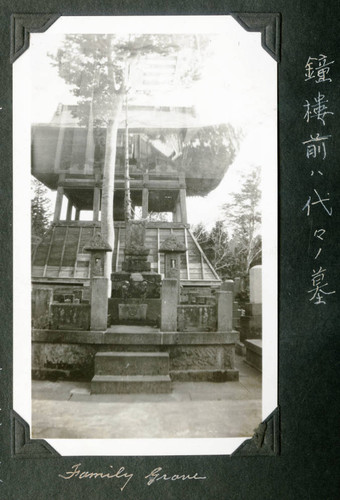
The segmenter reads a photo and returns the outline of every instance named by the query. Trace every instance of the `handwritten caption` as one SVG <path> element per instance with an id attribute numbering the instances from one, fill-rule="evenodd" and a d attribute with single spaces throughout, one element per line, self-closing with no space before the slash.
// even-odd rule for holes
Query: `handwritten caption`
<path id="1" fill-rule="evenodd" d="M 68 471 L 63 474 L 58 474 L 59 477 L 65 480 L 76 479 L 111 479 L 120 480 L 120 490 L 123 491 L 135 474 L 126 472 L 125 467 L 121 467 L 114 472 L 115 468 L 111 465 L 108 467 L 113 470 L 107 472 L 99 472 L 81 471 L 81 463 L 72 465 L 70 472 Z M 168 475 L 164 473 L 162 467 L 157 467 L 144 477 L 147 486 L 150 486 L 160 481 L 199 481 L 207 479 L 205 476 L 200 476 L 196 473 L 192 475 L 186 474 L 178 474 Z"/>
<path id="2" fill-rule="evenodd" d="M 327 97 L 325 87 L 332 83 L 331 70 L 335 60 L 329 60 L 328 56 L 322 53 L 314 57 L 309 56 L 304 68 L 304 82 L 315 83 L 319 88 L 312 98 L 305 100 L 303 118 L 309 130 L 312 126 L 316 127 L 315 134 L 311 133 L 302 143 L 304 147 L 304 153 L 310 167 L 310 176 L 315 176 L 315 186 L 302 209 L 309 218 L 315 209 L 321 212 L 321 216 L 333 217 L 333 210 L 330 192 L 324 192 L 319 187 L 319 180 L 329 173 L 325 168 L 328 156 L 327 152 L 332 136 L 327 133 L 327 122 L 334 114 Z M 313 228 L 313 243 L 312 248 L 314 253 L 312 257 L 315 263 L 312 267 L 310 278 L 311 283 L 307 291 L 310 303 L 317 305 L 326 305 L 329 296 L 337 293 L 328 282 L 328 272 L 325 264 L 326 256 L 323 252 L 323 243 L 326 236 L 326 229 L 320 226 Z"/>

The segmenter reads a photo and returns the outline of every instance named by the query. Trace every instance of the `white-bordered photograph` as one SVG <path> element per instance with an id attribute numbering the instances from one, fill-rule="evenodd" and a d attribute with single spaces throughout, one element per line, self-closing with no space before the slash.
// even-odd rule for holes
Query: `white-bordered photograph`
<path id="1" fill-rule="evenodd" d="M 261 34 L 246 32 L 231 16 L 61 18 L 44 33 L 30 35 L 30 48 L 14 64 L 14 409 L 29 423 L 32 438 L 46 439 L 61 455 L 228 454 L 233 452 L 277 406 L 277 64 L 261 46 Z"/>

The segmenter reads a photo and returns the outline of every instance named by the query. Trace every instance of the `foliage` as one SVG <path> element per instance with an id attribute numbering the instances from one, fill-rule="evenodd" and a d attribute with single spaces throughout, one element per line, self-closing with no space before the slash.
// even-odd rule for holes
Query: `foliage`
<path id="1" fill-rule="evenodd" d="M 193 228 L 193 233 L 208 259 L 211 263 L 218 274 L 223 279 L 230 279 L 234 277 L 235 267 L 235 260 L 232 252 L 230 248 L 229 236 L 225 229 L 223 221 L 217 221 L 214 226 L 209 232 L 202 223 L 199 224 Z"/>
<path id="2" fill-rule="evenodd" d="M 193 164 L 196 168 L 209 166 L 212 178 L 222 164 L 224 166 L 224 172 L 233 161 L 239 147 L 239 143 L 241 132 L 236 130 L 229 124 L 218 125 L 201 128 L 186 141 L 183 145 L 183 151 L 182 162 L 186 169 L 190 169 Z"/>
<path id="3" fill-rule="evenodd" d="M 233 245 L 238 254 L 238 257 L 242 263 L 243 273 L 246 277 L 253 262 L 260 257 L 262 248 L 260 235 L 261 221 L 260 203 L 261 199 L 260 184 L 260 168 L 255 168 L 245 179 L 240 193 L 232 193 L 232 203 L 223 205 L 223 209 L 228 230 L 232 233 Z"/>
<path id="4" fill-rule="evenodd" d="M 50 218 L 51 214 L 50 209 L 50 201 L 47 195 L 47 188 L 40 182 L 36 179 L 32 177 L 31 184 L 32 197 L 31 202 L 31 232 L 32 238 L 42 238 L 47 231 L 50 225 Z"/>
<path id="5" fill-rule="evenodd" d="M 257 167 L 245 180 L 240 192 L 231 194 L 233 202 L 222 206 L 226 218 L 222 221 L 217 221 L 210 231 L 206 229 L 202 223 L 194 228 L 194 233 L 203 250 L 219 275 L 223 279 L 234 279 L 239 276 L 242 282 L 241 299 L 246 302 L 248 298 L 249 270 L 253 265 L 261 263 L 262 242 L 260 233 L 261 223 L 261 214 L 259 206 L 261 197 L 259 186 L 260 178 L 260 171 Z"/>

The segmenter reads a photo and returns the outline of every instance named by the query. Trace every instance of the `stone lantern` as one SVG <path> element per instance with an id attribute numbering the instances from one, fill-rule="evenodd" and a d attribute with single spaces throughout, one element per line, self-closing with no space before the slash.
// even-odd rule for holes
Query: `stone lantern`
<path id="1" fill-rule="evenodd" d="M 165 278 L 174 278 L 178 280 L 178 285 L 180 282 L 180 260 L 181 254 L 186 253 L 187 249 L 184 243 L 179 240 L 173 234 L 163 241 L 160 247 L 159 252 L 165 254 Z"/>
<path id="2" fill-rule="evenodd" d="M 161 331 L 177 331 L 177 306 L 179 301 L 180 285 L 180 256 L 187 251 L 186 246 L 173 235 L 172 235 L 163 241 L 158 252 L 164 253 L 165 259 L 165 277 L 162 284 L 161 305 Z"/>
<path id="3" fill-rule="evenodd" d="M 91 263 L 91 272 L 90 276 L 91 280 L 91 320 L 90 329 L 99 331 L 107 329 L 108 299 L 107 294 L 109 280 L 104 277 L 104 272 L 105 256 L 106 252 L 112 251 L 111 246 L 105 241 L 103 239 L 100 233 L 97 233 L 85 247 L 84 250 L 90 252 L 91 256 L 90 265 Z"/>

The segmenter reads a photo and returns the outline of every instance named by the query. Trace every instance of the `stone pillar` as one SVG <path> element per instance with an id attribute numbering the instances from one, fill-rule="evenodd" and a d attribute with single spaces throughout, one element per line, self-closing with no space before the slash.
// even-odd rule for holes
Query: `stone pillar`
<path id="1" fill-rule="evenodd" d="M 94 189 L 93 198 L 93 221 L 96 222 L 99 220 L 100 202 L 100 189 L 99 187 L 95 187 Z"/>
<path id="2" fill-rule="evenodd" d="M 62 186 L 58 186 L 57 191 L 57 193 L 55 207 L 53 222 L 57 222 L 60 220 L 62 205 L 63 197 L 64 193 L 64 189 Z"/>
<path id="3" fill-rule="evenodd" d="M 67 210 L 66 219 L 67 221 L 71 221 L 72 213 L 72 204 L 70 200 L 68 198 Z"/>
<path id="4" fill-rule="evenodd" d="M 112 250 L 110 246 L 104 241 L 98 232 L 85 248 L 85 250 L 91 252 L 91 295 L 90 300 L 91 308 L 90 329 L 98 331 L 107 330 L 108 299 L 109 279 L 104 278 L 104 269 L 105 253 Z"/>
<path id="5" fill-rule="evenodd" d="M 262 266 L 258 265 L 251 268 L 249 272 L 249 276 L 250 298 L 250 303 L 255 304 L 262 304 Z"/>
<path id="6" fill-rule="evenodd" d="M 217 299 L 217 330 L 220 332 L 225 332 L 232 331 L 233 321 L 233 293 L 230 291 L 216 291 Z"/>
<path id="7" fill-rule="evenodd" d="M 165 278 L 162 283 L 161 296 L 161 331 L 166 332 L 172 332 L 177 331 L 177 316 L 178 294 L 178 290 L 177 279 L 171 278 Z"/>
<path id="8" fill-rule="evenodd" d="M 91 309 L 90 328 L 91 330 L 100 331 L 107 329 L 108 301 L 107 292 L 110 279 L 102 277 L 93 277 L 91 280 Z"/>
<path id="9" fill-rule="evenodd" d="M 233 299 L 235 294 L 234 291 L 234 281 L 229 279 L 226 279 L 221 285 L 221 291 L 229 291 L 233 293 Z"/>
<path id="10" fill-rule="evenodd" d="M 240 337 L 242 342 L 248 339 L 262 339 L 262 266 L 258 265 L 251 268 L 249 272 L 250 303 L 245 304 L 245 316 L 240 317 Z"/>

